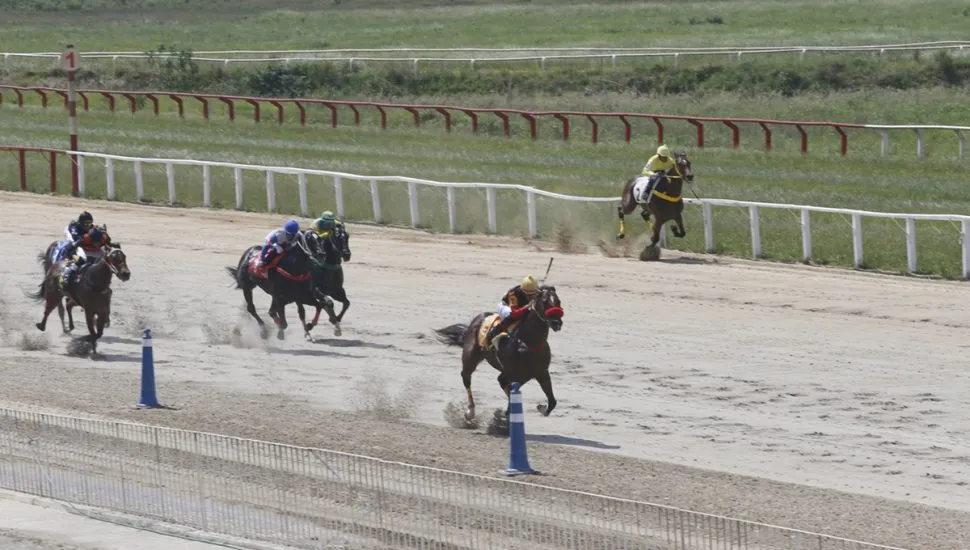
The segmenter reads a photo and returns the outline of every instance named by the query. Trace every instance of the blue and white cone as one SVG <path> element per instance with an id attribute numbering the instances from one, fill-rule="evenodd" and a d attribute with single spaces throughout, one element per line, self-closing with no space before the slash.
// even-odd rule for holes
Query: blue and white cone
<path id="1" fill-rule="evenodd" d="M 523 402 L 518 383 L 512 382 L 509 396 L 509 433 L 510 451 L 508 467 L 506 472 L 509 476 L 525 474 L 533 474 L 537 473 L 529 464 L 527 453 L 526 438 L 524 423 L 524 411 Z"/>
<path id="2" fill-rule="evenodd" d="M 142 351 L 141 396 L 136 408 L 155 408 L 160 407 L 156 396 L 152 342 L 151 329 L 144 329 L 142 343 Z"/>

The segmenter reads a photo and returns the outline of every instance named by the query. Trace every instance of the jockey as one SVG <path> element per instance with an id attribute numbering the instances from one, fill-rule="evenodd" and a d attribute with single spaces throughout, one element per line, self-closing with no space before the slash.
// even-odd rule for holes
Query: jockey
<path id="1" fill-rule="evenodd" d="M 487 349 L 494 349 L 496 343 L 492 341 L 514 321 L 521 319 L 527 314 L 530 303 L 538 291 L 539 285 L 537 280 L 533 275 L 528 275 L 522 279 L 520 284 L 510 289 L 501 300 L 497 312 L 502 320 L 490 329 L 486 337 Z"/>
<path id="2" fill-rule="evenodd" d="M 61 289 L 68 287 L 73 281 L 73 277 L 85 262 L 88 256 L 98 256 L 101 252 L 102 248 L 110 243 L 109 236 L 97 228 L 91 228 L 78 239 L 71 242 L 70 247 L 75 251 L 80 247 L 82 253 L 73 255 L 66 263 L 62 274 L 62 278 L 59 281 Z"/>
<path id="3" fill-rule="evenodd" d="M 312 230 L 321 238 L 325 238 L 329 236 L 329 232 L 343 222 L 339 222 L 331 211 L 324 211 L 311 225 Z"/>
<path id="4" fill-rule="evenodd" d="M 56 256 L 53 260 L 74 254 L 75 247 L 74 243 L 82 239 L 88 231 L 92 229 L 93 225 L 93 217 L 90 212 L 85 211 L 80 214 L 76 220 L 72 220 L 66 227 L 64 231 L 66 240 L 58 247 Z"/>
<path id="5" fill-rule="evenodd" d="M 266 265 L 278 256 L 283 254 L 296 245 L 300 230 L 299 223 L 292 219 L 287 221 L 281 229 L 275 229 L 268 234 L 261 250 L 259 259 L 255 267 L 256 274 L 260 276 L 265 276 L 266 272 Z"/>
<path id="6" fill-rule="evenodd" d="M 667 145 L 660 145 L 657 150 L 655 155 L 650 158 L 644 166 L 642 170 L 642 175 L 650 178 L 647 186 L 640 198 L 641 201 L 647 199 L 652 192 L 660 174 L 665 172 L 675 166 L 675 162 Z"/>

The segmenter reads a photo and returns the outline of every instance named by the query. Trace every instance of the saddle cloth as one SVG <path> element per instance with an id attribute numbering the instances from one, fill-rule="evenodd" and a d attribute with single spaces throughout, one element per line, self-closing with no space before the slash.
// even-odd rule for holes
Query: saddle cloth
<path id="1" fill-rule="evenodd" d="M 640 176 L 635 181 L 632 190 L 632 196 L 636 202 L 642 204 L 646 203 L 648 197 L 643 196 L 650 179 L 648 176 Z"/>
<path id="2" fill-rule="evenodd" d="M 480 347 L 484 348 L 488 346 L 486 338 L 490 330 L 501 321 L 500 314 L 494 313 L 484 319 L 478 333 L 478 343 Z M 515 320 L 504 331 L 510 335 L 512 331 L 522 320 Z"/>

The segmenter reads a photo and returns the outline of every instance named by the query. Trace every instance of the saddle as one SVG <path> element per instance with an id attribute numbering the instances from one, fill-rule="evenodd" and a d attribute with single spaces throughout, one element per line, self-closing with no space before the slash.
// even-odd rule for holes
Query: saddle
<path id="1" fill-rule="evenodd" d="M 480 347 L 487 348 L 489 344 L 486 340 L 488 334 L 491 329 L 501 321 L 500 315 L 496 313 L 490 315 L 483 321 L 478 333 L 477 340 Z M 511 334 L 514 329 L 523 321 L 520 320 L 515 320 L 505 329 L 505 334 Z M 499 335 L 495 335 L 497 340 Z"/>
<path id="2" fill-rule="evenodd" d="M 249 274 L 258 278 L 269 279 L 269 269 L 275 269 L 277 273 L 285 278 L 295 282 L 303 282 L 309 280 L 311 276 L 310 272 L 300 275 L 293 275 L 277 265 L 284 256 L 281 254 L 275 257 L 271 262 L 264 267 L 263 271 L 259 272 L 256 269 L 259 257 L 255 255 L 250 261 L 247 270 Z"/>

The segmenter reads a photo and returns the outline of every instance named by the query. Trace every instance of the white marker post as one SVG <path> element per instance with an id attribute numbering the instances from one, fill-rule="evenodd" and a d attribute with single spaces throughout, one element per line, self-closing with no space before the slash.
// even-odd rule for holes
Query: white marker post
<path id="1" fill-rule="evenodd" d="M 70 138 L 70 151 L 78 151 L 78 143 L 76 113 L 76 98 L 77 94 L 75 78 L 76 72 L 80 65 L 80 56 L 75 50 L 73 45 L 67 45 L 60 58 L 60 67 L 68 73 L 68 111 L 69 119 L 68 126 Z M 73 196 L 79 195 L 78 157 L 71 154 L 71 192 Z"/>

